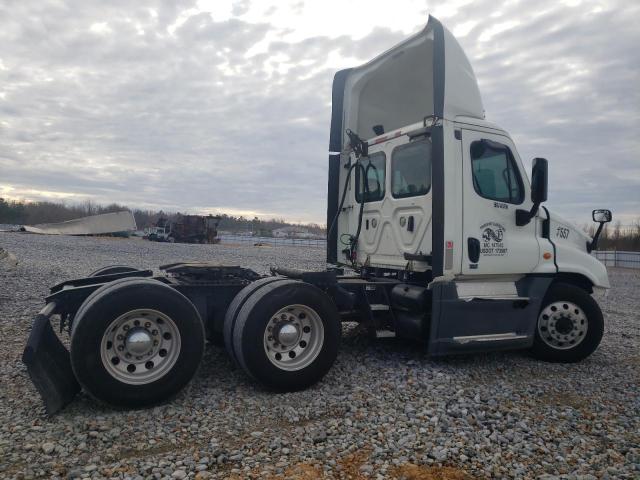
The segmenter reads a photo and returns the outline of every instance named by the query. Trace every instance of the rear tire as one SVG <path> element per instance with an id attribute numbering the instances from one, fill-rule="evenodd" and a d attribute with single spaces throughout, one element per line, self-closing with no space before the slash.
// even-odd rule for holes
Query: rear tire
<path id="1" fill-rule="evenodd" d="M 263 286 L 274 282 L 287 280 L 283 277 L 272 276 L 259 279 L 251 283 L 238 292 L 227 309 L 224 320 L 223 329 L 223 337 L 226 350 L 236 364 L 239 365 L 234 349 L 233 342 L 233 332 L 238 313 L 249 297 L 256 291 Z"/>
<path id="2" fill-rule="evenodd" d="M 536 358 L 546 361 L 568 363 L 581 361 L 593 353 L 597 348 L 602 338 L 604 330 L 604 322 L 602 313 L 596 301 L 585 290 L 570 284 L 558 283 L 552 285 L 546 295 L 537 321 L 535 337 L 532 352 Z"/>
<path id="3" fill-rule="evenodd" d="M 137 271 L 138 269 L 132 267 L 121 265 L 112 265 L 110 266 L 103 267 L 91 273 L 88 277 L 93 277 L 97 276 L 114 274 L 121 273 L 127 273 Z"/>
<path id="4" fill-rule="evenodd" d="M 176 290 L 158 281 L 149 279 L 127 278 L 104 285 L 89 296 L 78 311 L 74 320 L 71 336 L 71 361 L 74 374 L 85 391 L 98 400 L 117 406 L 130 407 L 144 407 L 163 402 L 178 393 L 193 377 L 200 363 L 204 350 L 204 328 L 198 312 L 190 301 Z"/>
<path id="5" fill-rule="evenodd" d="M 341 335 L 339 314 L 333 302 L 325 292 L 310 284 L 292 280 L 285 280 L 264 285 L 249 297 L 238 313 L 233 333 L 233 345 L 238 362 L 246 373 L 268 387 L 280 391 L 295 391 L 304 389 L 318 382 L 329 371 L 337 356 Z"/>

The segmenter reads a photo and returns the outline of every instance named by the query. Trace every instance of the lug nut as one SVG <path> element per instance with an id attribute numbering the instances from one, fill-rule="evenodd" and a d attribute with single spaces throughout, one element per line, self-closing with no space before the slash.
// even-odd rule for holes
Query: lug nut
<path id="1" fill-rule="evenodd" d="M 153 329 L 155 330 L 152 331 L 152 335 L 156 336 L 157 334 L 158 336 L 158 330 Z"/>
<path id="2" fill-rule="evenodd" d="M 146 327 L 144 328 L 150 328 L 151 324 L 150 322 L 145 322 L 144 326 Z"/>

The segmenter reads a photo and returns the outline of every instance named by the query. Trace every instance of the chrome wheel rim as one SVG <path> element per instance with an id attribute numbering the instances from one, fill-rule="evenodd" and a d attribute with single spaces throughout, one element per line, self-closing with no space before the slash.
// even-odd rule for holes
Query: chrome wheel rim
<path id="1" fill-rule="evenodd" d="M 587 316 L 581 308 L 572 302 L 558 301 L 546 306 L 540 314 L 538 320 L 538 332 L 541 339 L 549 346 L 555 349 L 562 350 L 570 349 L 575 347 L 583 341 L 586 336 L 588 328 L 588 323 Z"/>
<path id="2" fill-rule="evenodd" d="M 318 356 L 324 343 L 324 329 L 322 321 L 317 312 L 308 306 L 296 304 L 283 307 L 271 317 L 264 332 L 264 350 L 270 362 L 281 370 L 292 371 L 300 370 L 310 365 Z"/>
<path id="3" fill-rule="evenodd" d="M 150 309 L 137 309 L 126 313 L 117 318 L 110 324 L 102 338 L 100 349 L 101 358 L 103 365 L 109 374 L 117 380 L 127 384 L 140 385 L 148 384 L 164 376 L 175 364 L 180 354 L 181 342 L 179 331 L 174 321 L 166 315 L 158 311 Z"/>

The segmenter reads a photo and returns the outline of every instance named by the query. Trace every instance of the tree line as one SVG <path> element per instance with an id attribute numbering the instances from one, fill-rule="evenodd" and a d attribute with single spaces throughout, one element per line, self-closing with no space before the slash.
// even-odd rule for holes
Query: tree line
<path id="1" fill-rule="evenodd" d="M 115 203 L 107 205 L 100 205 L 90 201 L 74 204 L 59 203 L 46 201 L 34 202 L 10 201 L 0 198 L 0 224 L 25 225 L 34 225 L 44 223 L 53 223 L 65 221 L 87 216 L 129 210 L 133 212 L 138 228 L 142 229 L 154 225 L 162 217 L 171 220 L 181 213 L 138 209 L 130 209 L 126 206 Z M 256 217 L 252 218 L 222 214 L 218 229 L 236 232 L 255 232 L 267 234 L 275 229 L 295 225 L 282 219 L 263 220 Z M 325 235 L 325 230 L 323 226 L 316 224 L 306 224 L 301 226 L 310 232 L 319 235 Z"/>
<path id="2" fill-rule="evenodd" d="M 87 216 L 130 209 L 126 206 L 115 203 L 104 206 L 88 201 L 76 204 L 57 203 L 44 201 L 34 202 L 8 201 L 0 198 L 0 224 L 29 225 L 60 222 Z M 619 220 L 613 224 L 606 224 L 603 230 L 598 243 L 598 250 L 640 251 L 640 218 L 631 225 L 623 226 Z M 252 218 L 222 214 L 218 229 L 236 232 L 255 232 L 266 236 L 275 229 L 294 225 L 282 219 L 263 220 L 256 217 Z M 162 217 L 172 220 L 180 213 L 138 209 L 132 209 L 138 228 L 143 229 L 153 225 Z M 319 235 L 325 235 L 325 227 L 317 224 L 310 224 L 302 226 L 312 233 Z M 597 227 L 593 224 L 584 225 L 584 230 L 592 237 Z"/>
<path id="3" fill-rule="evenodd" d="M 640 219 L 635 221 L 632 225 L 623 226 L 619 220 L 613 224 L 605 224 L 598 241 L 598 250 L 640 251 Z M 592 238 L 597 228 L 596 224 L 590 224 L 585 230 Z"/>

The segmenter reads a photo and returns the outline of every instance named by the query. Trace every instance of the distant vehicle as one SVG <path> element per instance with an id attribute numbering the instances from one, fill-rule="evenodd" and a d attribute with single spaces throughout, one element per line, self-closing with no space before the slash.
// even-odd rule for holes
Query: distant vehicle
<path id="1" fill-rule="evenodd" d="M 171 226 L 171 236 L 176 242 L 185 243 L 191 243 L 212 244 L 219 243 L 217 236 L 217 228 L 221 218 L 222 217 L 210 215 L 206 216 L 192 215 L 178 215 L 176 219 Z"/>
<path id="2" fill-rule="evenodd" d="M 217 227 L 220 221 L 220 217 L 211 215 L 206 216 L 192 215 L 178 215 L 175 221 L 169 221 L 166 217 L 161 217 L 158 221 L 155 226 L 148 228 L 144 238 L 151 241 L 164 242 L 211 244 L 219 243 L 219 239 L 217 235 Z"/>
<path id="3" fill-rule="evenodd" d="M 163 242 L 174 242 L 175 240 L 171 235 L 171 224 L 166 217 L 160 217 L 155 226 L 149 227 L 145 230 L 145 235 L 142 237 L 150 241 Z"/>

